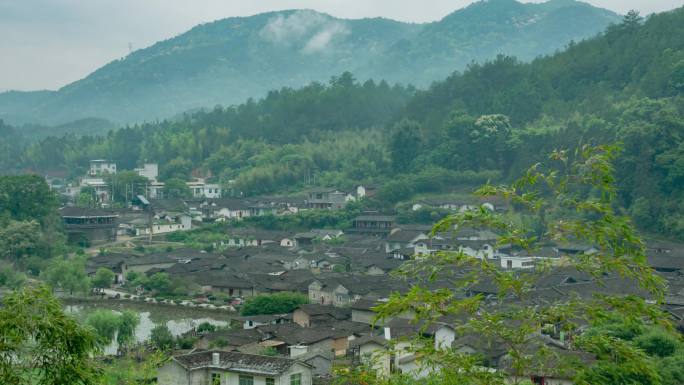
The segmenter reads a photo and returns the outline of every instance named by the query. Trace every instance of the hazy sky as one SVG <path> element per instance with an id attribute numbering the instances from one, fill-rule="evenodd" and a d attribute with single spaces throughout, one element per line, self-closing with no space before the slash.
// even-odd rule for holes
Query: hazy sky
<path id="1" fill-rule="evenodd" d="M 472 0 L 0 0 L 0 90 L 16 89 L 20 90 L 55 89 L 81 78 L 110 61 L 127 55 L 130 43 L 136 49 L 144 48 L 159 40 L 170 38 L 187 30 L 197 24 L 232 16 L 244 16 L 267 11 L 297 8 L 307 8 L 325 12 L 337 17 L 356 18 L 380 16 L 404 21 L 423 22 L 438 20 L 453 11 L 473 2 Z M 643 14 L 667 10 L 683 5 L 684 0 L 587 0 L 591 4 L 623 13 L 630 9 L 638 9 Z"/>

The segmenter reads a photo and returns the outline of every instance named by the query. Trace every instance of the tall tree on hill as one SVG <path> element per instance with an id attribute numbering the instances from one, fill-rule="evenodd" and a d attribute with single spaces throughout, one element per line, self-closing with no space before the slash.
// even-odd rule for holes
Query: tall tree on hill
<path id="1" fill-rule="evenodd" d="M 410 171 L 412 163 L 420 151 L 421 143 L 420 133 L 421 129 L 420 125 L 416 121 L 403 120 L 395 125 L 389 141 L 389 148 L 393 170 L 396 172 L 406 172 Z"/>

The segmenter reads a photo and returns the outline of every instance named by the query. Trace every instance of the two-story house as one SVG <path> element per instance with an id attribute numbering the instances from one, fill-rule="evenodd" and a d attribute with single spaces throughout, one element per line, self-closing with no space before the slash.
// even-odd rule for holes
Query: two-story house
<path id="1" fill-rule="evenodd" d="M 158 383 L 166 385 L 283 385 L 312 385 L 312 366 L 303 362 L 289 358 L 275 357 L 234 352 L 202 351 L 174 357 L 158 370 Z"/>

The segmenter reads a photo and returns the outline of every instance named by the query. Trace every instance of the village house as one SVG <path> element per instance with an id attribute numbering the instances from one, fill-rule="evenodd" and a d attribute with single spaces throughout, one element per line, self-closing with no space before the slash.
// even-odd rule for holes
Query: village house
<path id="1" fill-rule="evenodd" d="M 255 283 L 248 279 L 237 275 L 228 271 L 200 271 L 188 276 L 190 278 L 201 287 L 204 292 L 212 292 L 223 293 L 233 297 L 247 298 L 255 296 L 259 294 Z"/>
<path id="2" fill-rule="evenodd" d="M 309 284 L 308 289 L 309 302 L 324 305 L 330 305 L 341 307 L 350 305 L 362 297 L 371 295 L 382 296 L 386 296 L 396 289 L 395 284 L 390 278 L 384 279 L 377 276 L 349 275 L 344 276 L 324 277 L 319 277 Z"/>
<path id="3" fill-rule="evenodd" d="M 394 371 L 393 365 L 388 352 L 389 342 L 383 336 L 365 335 L 350 342 L 350 355 L 354 358 L 354 362 L 370 366 L 378 375 L 385 377 Z"/>
<path id="4" fill-rule="evenodd" d="M 133 169 L 138 175 L 147 179 L 151 182 L 156 182 L 158 177 L 158 163 L 145 163 L 142 167 Z"/>
<path id="5" fill-rule="evenodd" d="M 194 198 L 221 198 L 222 192 L 222 187 L 218 184 L 212 184 L 208 183 L 203 179 L 198 179 L 194 181 L 186 182 L 187 187 L 189 188 Z"/>
<path id="6" fill-rule="evenodd" d="M 192 219 L 189 215 L 182 214 L 173 216 L 169 215 L 160 218 L 156 217 L 152 219 L 151 223 L 140 223 L 135 226 L 135 235 L 137 236 L 162 234 L 179 231 L 188 231 L 192 229 Z"/>
<path id="7" fill-rule="evenodd" d="M 253 329 L 260 326 L 269 325 L 275 325 L 288 323 L 292 322 L 293 316 L 292 314 L 269 314 L 265 315 L 260 315 L 248 316 L 236 317 L 231 320 L 237 321 L 242 329 Z"/>
<path id="8" fill-rule="evenodd" d="M 353 227 L 348 231 L 365 234 L 375 234 L 382 235 L 389 234 L 394 226 L 395 221 L 395 217 L 386 215 L 372 214 L 357 216 L 353 221 Z"/>
<path id="9" fill-rule="evenodd" d="M 309 364 L 296 360 L 287 358 L 248 354 L 236 352 L 212 351 L 202 351 L 174 357 L 158 370 L 158 383 L 166 385 L 198 385 L 202 384 L 217 385 L 281 385 L 285 384 L 294 385 L 312 385 L 312 368 Z"/>
<path id="10" fill-rule="evenodd" d="M 400 249 L 413 249 L 418 241 L 430 239 L 431 226 L 422 226 L 418 225 L 410 226 L 400 225 L 400 227 L 393 228 L 385 240 L 385 250 L 388 254 Z"/>
<path id="11" fill-rule="evenodd" d="M 348 289 L 338 282 L 330 280 L 329 281 L 315 280 L 309 285 L 308 290 L 309 300 L 313 303 L 318 303 L 322 305 L 344 306 L 353 302 L 350 296 L 350 293 Z"/>
<path id="12" fill-rule="evenodd" d="M 265 246 L 268 245 L 279 245 L 285 247 L 292 247 L 296 245 L 294 235 L 290 232 L 270 230 L 263 230 L 255 228 L 233 228 L 229 230 L 229 235 L 228 239 L 224 244 L 231 247 Z"/>
<path id="13" fill-rule="evenodd" d="M 89 167 L 88 175 L 93 177 L 98 176 L 109 174 L 116 174 L 117 171 L 117 167 L 115 162 L 102 159 L 92 160 L 91 159 Z"/>
<path id="14" fill-rule="evenodd" d="M 288 324 L 262 326 L 257 328 L 264 336 L 264 340 L 271 341 L 271 346 L 276 348 L 279 352 L 288 351 L 290 357 L 296 357 L 308 353 L 317 351 L 332 352 L 337 356 L 342 356 L 346 355 L 350 342 L 371 330 L 368 325 L 358 324 L 348 321 L 337 321 L 337 322 L 325 325 L 315 326 L 304 328 L 296 323 Z"/>
<path id="15" fill-rule="evenodd" d="M 118 214 L 109 210 L 87 208 L 69 207 L 60 208 L 60 214 L 69 243 L 88 245 L 95 243 L 100 243 L 117 240 Z"/>
<path id="16" fill-rule="evenodd" d="M 364 323 L 369 325 L 374 324 L 377 313 L 372 309 L 376 306 L 380 304 L 378 301 L 369 299 L 360 299 L 351 305 L 351 320 L 354 322 Z"/>
<path id="17" fill-rule="evenodd" d="M 162 182 L 156 181 L 154 181 L 149 183 L 146 187 L 148 196 L 148 198 L 152 199 L 156 199 L 163 198 L 164 194 L 163 195 L 164 191 L 165 184 Z"/>
<path id="18" fill-rule="evenodd" d="M 329 376 L 332 372 L 332 363 L 335 358 L 335 354 L 333 352 L 317 350 L 315 351 L 307 352 L 296 356 L 295 358 L 299 361 L 306 363 L 312 366 L 312 372 L 315 377 L 324 377 Z"/>
<path id="19" fill-rule="evenodd" d="M 275 206 L 268 203 L 258 201 L 256 202 L 250 202 L 249 207 L 251 217 L 252 216 L 278 215 L 279 207 Z"/>
<path id="20" fill-rule="evenodd" d="M 356 198 L 361 199 L 359 198 L 374 197 L 378 189 L 375 185 L 366 184 L 364 185 L 357 185 L 355 188 L 356 194 Z"/>
<path id="21" fill-rule="evenodd" d="M 337 189 L 323 188 L 320 188 L 309 191 L 305 204 L 307 209 L 324 209 L 337 210 L 343 208 L 346 204 L 348 200 L 347 196 L 348 194 Z"/>
<path id="22" fill-rule="evenodd" d="M 164 269 L 172 267 L 174 264 L 178 263 L 178 259 L 164 253 L 156 253 L 154 254 L 150 254 L 139 256 L 131 256 L 126 261 L 127 269 L 130 271 L 134 271 L 138 273 L 146 273 L 154 269 Z"/>
<path id="23" fill-rule="evenodd" d="M 202 201 L 199 208 L 204 219 L 230 219 L 239 220 L 251 216 L 251 212 L 249 202 L 243 199 L 227 198 L 216 198 L 212 199 L 207 199 Z"/>
<path id="24" fill-rule="evenodd" d="M 303 327 L 309 327 L 323 325 L 327 325 L 339 321 L 351 319 L 351 312 L 347 309 L 331 306 L 312 304 L 305 304 L 299 306 L 293 313 L 293 322 L 294 322 Z"/>
<path id="25" fill-rule="evenodd" d="M 128 254 L 112 253 L 106 253 L 108 254 L 95 256 L 88 258 L 86 265 L 86 272 L 89 276 L 93 276 L 99 268 L 105 268 L 110 270 L 115 274 L 113 282 L 115 284 L 121 284 L 125 283 L 125 277 L 128 270 L 127 261 L 132 257 Z"/>

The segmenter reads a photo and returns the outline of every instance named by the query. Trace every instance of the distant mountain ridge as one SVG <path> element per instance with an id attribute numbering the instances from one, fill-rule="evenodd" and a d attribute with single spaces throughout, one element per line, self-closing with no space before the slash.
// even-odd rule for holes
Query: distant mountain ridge
<path id="1" fill-rule="evenodd" d="M 0 94 L 0 118 L 12 124 L 34 123 L 48 125 L 56 125 L 87 118 L 106 119 L 119 124 L 166 118 L 187 110 L 239 103 L 253 97 L 261 97 L 271 90 L 283 87 L 296 87 L 314 81 L 326 81 L 333 76 L 349 70 L 359 79 L 385 80 L 423 87 L 467 66 L 471 62 L 491 59 L 501 53 L 527 60 L 561 49 L 570 42 L 593 36 L 621 18 L 615 13 L 572 0 L 553 0 L 539 4 L 523 4 L 513 0 L 484 0 L 457 11 L 436 22 L 424 24 L 403 23 L 382 18 L 347 20 L 308 10 L 294 10 L 259 14 L 254 16 L 229 18 L 197 26 L 183 34 L 134 52 L 125 58 L 107 64 L 83 79 L 70 84 L 57 91 L 9 92 Z"/>

